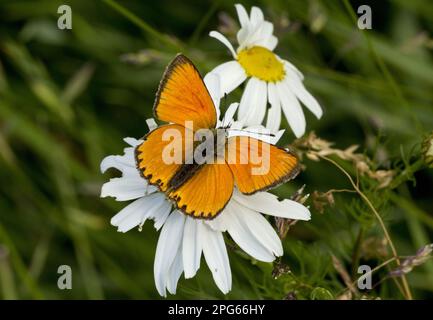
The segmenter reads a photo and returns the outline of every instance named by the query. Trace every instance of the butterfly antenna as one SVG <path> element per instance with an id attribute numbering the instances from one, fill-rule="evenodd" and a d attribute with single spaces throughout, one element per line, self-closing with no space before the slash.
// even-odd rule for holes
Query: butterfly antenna
<path id="1" fill-rule="evenodd" d="M 254 134 L 265 135 L 273 137 L 275 137 L 275 134 L 271 133 L 263 133 L 250 131 L 239 129 L 230 129 L 233 130 L 243 132 Z"/>

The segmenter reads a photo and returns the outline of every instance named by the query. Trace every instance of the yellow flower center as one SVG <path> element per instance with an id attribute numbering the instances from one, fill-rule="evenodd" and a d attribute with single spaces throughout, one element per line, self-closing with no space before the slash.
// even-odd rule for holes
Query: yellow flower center
<path id="1" fill-rule="evenodd" d="M 248 76 L 252 76 L 264 81 L 270 82 L 274 82 L 279 81 L 283 79 L 285 75 L 283 63 L 278 60 L 275 54 L 271 51 L 263 47 L 259 46 L 254 46 L 250 48 L 242 50 L 238 54 L 238 61 L 244 69 Z"/>

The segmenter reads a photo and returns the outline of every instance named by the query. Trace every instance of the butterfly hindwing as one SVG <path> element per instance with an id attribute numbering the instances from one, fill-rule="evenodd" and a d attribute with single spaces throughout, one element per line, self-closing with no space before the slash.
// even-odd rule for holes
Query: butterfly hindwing
<path id="1" fill-rule="evenodd" d="M 299 161 L 297 157 L 286 150 L 254 138 L 236 136 L 228 139 L 226 151 L 226 160 L 233 174 L 238 190 L 245 194 L 252 194 L 259 191 L 264 191 L 287 181 L 295 177 L 299 171 Z"/>
<path id="2" fill-rule="evenodd" d="M 170 64 L 167 68 L 160 83 L 154 105 L 154 114 L 160 120 L 185 125 L 185 121 L 193 121 L 194 130 L 202 128 L 215 128 L 216 122 L 216 110 L 210 95 L 198 71 L 190 60 L 180 53 Z"/>
<path id="3" fill-rule="evenodd" d="M 218 215 L 224 208 L 230 199 L 234 188 L 234 181 L 232 173 L 227 164 L 223 163 L 216 163 L 212 164 L 204 164 L 197 170 L 195 174 L 191 177 L 177 189 L 168 194 L 169 198 L 174 200 L 178 208 L 186 214 L 196 218 L 200 218 L 211 219 Z"/>

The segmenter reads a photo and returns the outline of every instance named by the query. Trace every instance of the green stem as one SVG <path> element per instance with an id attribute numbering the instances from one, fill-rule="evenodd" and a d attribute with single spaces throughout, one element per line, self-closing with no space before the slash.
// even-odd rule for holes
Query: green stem
<path id="1" fill-rule="evenodd" d="M 422 169 L 425 165 L 424 158 L 423 160 L 421 156 L 420 158 L 409 166 L 404 169 L 392 182 L 390 186 L 391 189 L 394 189 L 403 183 L 407 181 L 409 177 L 410 177 L 416 172 Z"/>
<path id="2" fill-rule="evenodd" d="M 133 13 L 124 7 L 113 0 L 101 0 L 104 2 L 126 18 L 130 21 L 136 25 L 149 35 L 165 44 L 173 49 L 178 51 L 182 51 L 183 47 L 178 42 L 171 38 L 166 35 L 159 32 L 137 16 Z"/>
<path id="3" fill-rule="evenodd" d="M 191 37 L 189 42 L 190 46 L 194 46 L 197 42 L 199 38 L 199 37 L 206 25 L 209 20 L 216 11 L 220 5 L 221 1 L 214 1 L 211 7 L 203 17 L 194 31 L 193 35 Z"/>
<path id="4" fill-rule="evenodd" d="M 365 231 L 365 228 L 361 226 L 356 240 L 354 251 L 352 257 L 352 266 L 351 270 L 352 278 L 357 274 L 357 267 L 359 263 L 361 251 L 361 246 Z"/>
<path id="5" fill-rule="evenodd" d="M 325 156 L 317 155 L 321 158 L 331 163 L 339 169 L 348 179 L 360 197 L 364 200 L 367 205 L 371 210 L 377 219 L 379 223 L 388 242 L 388 244 L 392 252 L 398 266 L 402 265 L 401 264 L 397 251 L 386 227 L 383 220 L 367 196 L 365 195 L 354 181 L 348 172 L 335 161 Z M 401 278 L 406 298 L 406 299 L 411 300 L 413 299 L 406 277 L 403 274 Z"/>

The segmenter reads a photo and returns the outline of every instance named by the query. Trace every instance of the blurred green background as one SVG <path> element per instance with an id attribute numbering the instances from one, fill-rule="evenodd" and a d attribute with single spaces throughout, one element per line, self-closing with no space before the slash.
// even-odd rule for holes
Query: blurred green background
<path id="1" fill-rule="evenodd" d="M 158 236 L 151 223 L 146 223 L 142 232 L 135 230 L 122 234 L 109 224 L 110 218 L 126 204 L 99 198 L 100 186 L 118 172 L 100 174 L 99 165 L 104 156 L 121 153 L 124 147 L 123 136 L 140 137 L 147 131 L 145 119 L 150 117 L 155 92 L 165 67 L 177 52 L 183 52 L 195 62 L 203 74 L 231 57 L 224 46 L 208 36 L 208 31 L 218 29 L 234 39 L 238 24 L 233 2 L 227 1 L 62 1 L 12 1 L 0 0 L 0 297 L 6 299 L 40 299 L 159 298 L 153 282 L 153 260 Z M 307 127 L 342 148 L 355 144 L 381 168 L 405 171 L 402 181 L 393 188 L 377 191 L 366 180 L 362 186 L 384 218 L 400 255 L 409 255 L 433 240 L 433 171 L 429 169 L 411 170 L 411 164 L 420 159 L 420 142 L 433 127 L 433 4 L 430 0 L 339 1 L 341 0 L 241 1 L 248 9 L 255 4 L 264 10 L 266 19 L 273 22 L 279 42 L 275 52 L 295 64 L 305 75 L 305 84 L 325 109 L 324 116 L 319 122 L 307 112 Z M 285 254 L 283 261 L 293 272 L 274 279 L 271 265 L 254 261 L 228 242 L 233 278 L 233 291 L 225 297 L 219 292 L 204 261 L 198 275 L 192 280 L 180 279 L 176 298 L 282 299 L 292 292 L 299 298 L 336 298 L 346 287 L 331 261 L 332 253 L 350 270 L 356 270 L 353 260 L 354 248 L 364 248 L 356 261 L 376 266 L 390 256 L 381 246 L 383 234 L 372 214 L 355 195 L 336 195 L 335 204 L 321 213 L 310 203 L 313 221 L 294 225 L 284 242 Z M 349 186 L 346 178 L 331 164 L 304 159 L 306 170 L 294 181 L 275 191 L 286 198 L 305 183 L 307 193 Z M 431 261 L 409 273 L 408 279 L 415 298 L 433 298 L 433 265 Z M 374 283 L 381 282 L 366 296 L 401 299 L 401 294 L 384 269 L 375 274 Z M 373 15 L 373 30 L 359 31 L 353 16 L 360 4 L 371 4 Z M 57 289 L 57 267 L 65 264 L 73 268 L 73 290 Z M 57 9 L 63 3 L 72 7 L 72 30 L 59 30 Z M 295 138 L 288 129 L 282 142 L 290 142 Z M 238 101 L 242 92 L 239 88 L 229 99 Z"/>

